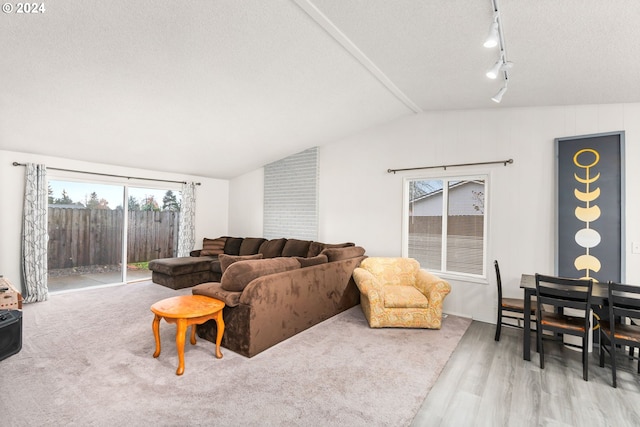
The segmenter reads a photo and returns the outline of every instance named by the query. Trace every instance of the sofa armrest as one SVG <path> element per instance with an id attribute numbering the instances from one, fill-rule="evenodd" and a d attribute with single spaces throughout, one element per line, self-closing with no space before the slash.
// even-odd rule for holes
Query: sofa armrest
<path id="1" fill-rule="evenodd" d="M 379 304 L 381 305 L 384 300 L 383 295 L 383 287 L 373 274 L 366 269 L 358 267 L 354 270 L 353 275 L 354 280 L 361 294 L 365 296 L 374 307 Z"/>
<path id="2" fill-rule="evenodd" d="M 417 274 L 415 286 L 427 297 L 430 307 L 440 307 L 441 309 L 445 297 L 450 293 L 451 289 L 450 284 L 443 279 L 425 270 L 420 269 Z"/>

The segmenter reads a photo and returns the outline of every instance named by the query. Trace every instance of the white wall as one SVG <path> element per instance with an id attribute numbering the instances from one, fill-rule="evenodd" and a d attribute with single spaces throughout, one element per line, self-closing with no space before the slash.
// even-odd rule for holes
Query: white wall
<path id="1" fill-rule="evenodd" d="M 0 218 L 0 273 L 9 279 L 14 285 L 22 287 L 20 264 L 22 209 L 23 202 L 25 167 L 13 167 L 11 162 L 28 163 L 43 163 L 50 168 L 58 168 L 137 177 L 182 181 L 194 181 L 202 183 L 196 189 L 196 241 L 195 248 L 201 248 L 203 237 L 226 235 L 228 227 L 228 218 L 229 182 L 225 180 L 158 172 L 150 170 L 119 167 L 109 165 L 83 162 L 60 158 L 0 150 L 0 198 L 4 205 Z M 135 180 L 126 180 L 89 175 L 49 171 L 49 175 L 54 173 L 57 177 L 65 175 L 74 179 L 88 179 L 111 183 L 125 182 L 143 186 L 158 185 L 151 181 Z"/>
<path id="2" fill-rule="evenodd" d="M 496 303 L 495 279 L 492 268 L 493 259 L 500 260 L 505 296 L 522 296 L 518 281 L 522 273 L 554 273 L 555 138 L 622 130 L 626 131 L 626 196 L 627 282 L 640 284 L 640 255 L 631 253 L 631 242 L 640 240 L 640 196 L 637 184 L 640 180 L 640 104 L 604 105 L 500 109 L 426 113 L 405 118 L 320 147 L 319 240 L 327 242 L 353 241 L 365 248 L 369 256 L 401 256 L 403 178 L 408 177 L 484 173 L 490 173 L 488 201 L 489 222 L 487 271 L 488 284 L 451 281 L 453 290 L 445 302 L 445 311 L 495 323 Z M 261 218 L 254 217 L 253 226 L 241 200 L 253 192 L 253 209 L 257 209 L 261 185 L 259 173 L 255 172 L 232 180 L 231 187 L 230 217 L 246 221 L 236 230 L 261 229 Z M 387 173 L 389 169 L 499 160 L 514 158 L 513 165 L 455 168 L 442 171 Z"/>
<path id="3" fill-rule="evenodd" d="M 236 237 L 263 237 L 263 215 L 264 185 L 264 169 L 262 168 L 236 178 L 230 182 L 229 213 L 229 235 Z"/>

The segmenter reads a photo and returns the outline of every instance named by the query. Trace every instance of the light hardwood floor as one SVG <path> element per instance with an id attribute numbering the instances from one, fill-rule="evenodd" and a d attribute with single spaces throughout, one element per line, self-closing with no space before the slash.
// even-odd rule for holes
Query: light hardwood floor
<path id="1" fill-rule="evenodd" d="M 580 352 L 565 347 L 557 343 L 545 341 L 545 370 L 539 369 L 539 357 L 535 350 L 535 334 L 533 334 L 531 362 L 522 359 L 522 330 L 503 327 L 500 343 L 494 341 L 495 325 L 473 321 L 413 421 L 412 426 L 588 426 L 640 426 L 640 375 L 636 373 L 637 364 L 625 358 L 618 358 L 617 390 L 611 386 L 611 371 L 607 356 L 604 369 L 599 366 L 597 346 L 589 359 L 589 382 L 583 381 Z"/>

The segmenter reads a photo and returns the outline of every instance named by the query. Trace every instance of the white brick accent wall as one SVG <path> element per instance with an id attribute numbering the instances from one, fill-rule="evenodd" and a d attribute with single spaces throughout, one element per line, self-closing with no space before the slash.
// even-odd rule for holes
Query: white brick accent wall
<path id="1" fill-rule="evenodd" d="M 318 229 L 318 176 L 319 172 L 318 157 L 318 148 L 315 147 L 264 166 L 264 238 L 271 239 L 284 237 L 310 240 L 316 240 Z"/>

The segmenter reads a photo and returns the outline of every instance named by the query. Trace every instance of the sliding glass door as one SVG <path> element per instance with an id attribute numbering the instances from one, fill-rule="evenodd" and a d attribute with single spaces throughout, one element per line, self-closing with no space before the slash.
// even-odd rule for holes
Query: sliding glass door
<path id="1" fill-rule="evenodd" d="M 47 258 L 48 264 L 48 280 L 50 292 L 62 291 L 112 283 L 120 283 L 124 281 L 122 268 L 123 250 L 124 210 L 123 212 L 124 187 L 120 185 L 112 185 L 82 182 L 48 180 L 48 223 L 49 237 Z"/>
<path id="2" fill-rule="evenodd" d="M 151 188 L 129 187 L 128 192 L 127 273 L 128 282 L 151 279 L 151 273 L 148 269 L 148 262 L 153 259 L 177 256 L 178 226 L 180 207 L 180 195 L 178 191 Z"/>
<path id="3" fill-rule="evenodd" d="M 50 179 L 48 183 L 49 191 L 48 224 L 49 233 L 48 254 L 48 280 L 50 293 L 88 287 L 150 279 L 151 274 L 147 267 L 149 260 L 166 257 L 173 257 L 177 249 L 180 200 L 180 191 L 170 189 L 131 187 L 124 185 Z"/>

